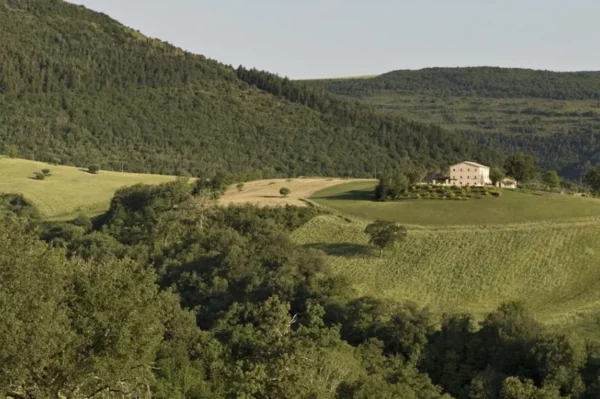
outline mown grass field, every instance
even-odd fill
[[[500,190],[502,194],[500,198],[488,197],[480,199],[470,199],[466,201],[425,199],[378,202],[373,201],[374,182],[352,182],[331,187],[314,193],[310,199],[323,206],[350,215],[369,220],[379,219],[414,225],[489,225],[536,222],[600,216],[600,200],[559,194],[525,193],[512,190]]]
[[[11,158],[0,158],[0,192],[7,193],[21,193],[36,205],[44,217],[51,218],[69,218],[81,213],[92,215],[108,210],[109,203],[116,190],[124,186],[128,186],[140,183],[155,184],[172,181],[175,177],[158,175],[125,173],[102,171],[96,175],[90,174],[86,170],[73,167],[49,165],[45,163]],[[51,169],[51,175],[42,181],[33,179],[33,174],[44,168]]]

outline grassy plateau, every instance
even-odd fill
[[[373,193],[376,182],[352,182],[327,188],[312,195],[311,199],[322,206],[350,215],[368,220],[379,219],[414,225],[441,225],[445,226],[460,225],[489,225],[523,223],[600,216],[600,200],[559,194],[535,193],[526,193],[506,189],[501,191],[501,198],[487,197],[465,201],[420,199],[380,202],[374,201]]]

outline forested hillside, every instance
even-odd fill
[[[409,122],[394,116],[383,116],[367,107],[277,76],[241,68],[237,70],[199,55],[190,54],[166,43],[147,38],[102,14],[58,0],[0,0],[0,152],[17,147],[20,157],[85,166],[89,163],[98,163],[104,168],[143,172],[202,175],[224,171],[253,177],[281,175],[341,175],[372,176],[375,168],[382,170],[412,163],[435,167],[466,157],[487,161],[500,155],[482,149],[470,139],[424,124]]]
[[[436,124],[446,129],[462,133],[466,138],[476,140],[486,147],[500,148],[507,154],[523,151],[535,154],[541,166],[548,169],[558,169],[562,175],[577,179],[583,174],[587,164],[599,163],[600,137],[600,72],[563,73],[522,69],[475,67],[471,68],[431,68],[413,71],[395,71],[372,78],[358,79],[335,79],[308,82],[314,86],[325,89],[333,93],[360,99],[363,103],[377,108],[384,113],[419,121]]]
[[[566,99],[600,99],[600,72],[559,72],[514,68],[484,67],[469,67],[467,68],[427,68],[419,70],[400,70],[365,79],[334,79],[320,82],[324,88],[337,93],[356,96],[372,94],[383,90],[401,93],[410,93],[433,94],[445,96],[474,96],[500,98],[513,97],[529,97],[568,100]]]

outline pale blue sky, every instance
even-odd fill
[[[592,0],[295,0],[70,0],[104,13],[149,36],[156,37],[188,50],[228,64],[259,68],[294,78],[338,77],[376,74],[398,69],[416,69],[435,66],[476,66],[485,65],[557,70],[600,70],[600,22],[600,1]]]

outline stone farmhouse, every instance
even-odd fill
[[[492,184],[489,176],[490,174],[490,167],[475,162],[467,161],[463,161],[463,162],[450,166],[449,171],[450,179],[450,184],[458,186],[483,186]]]

